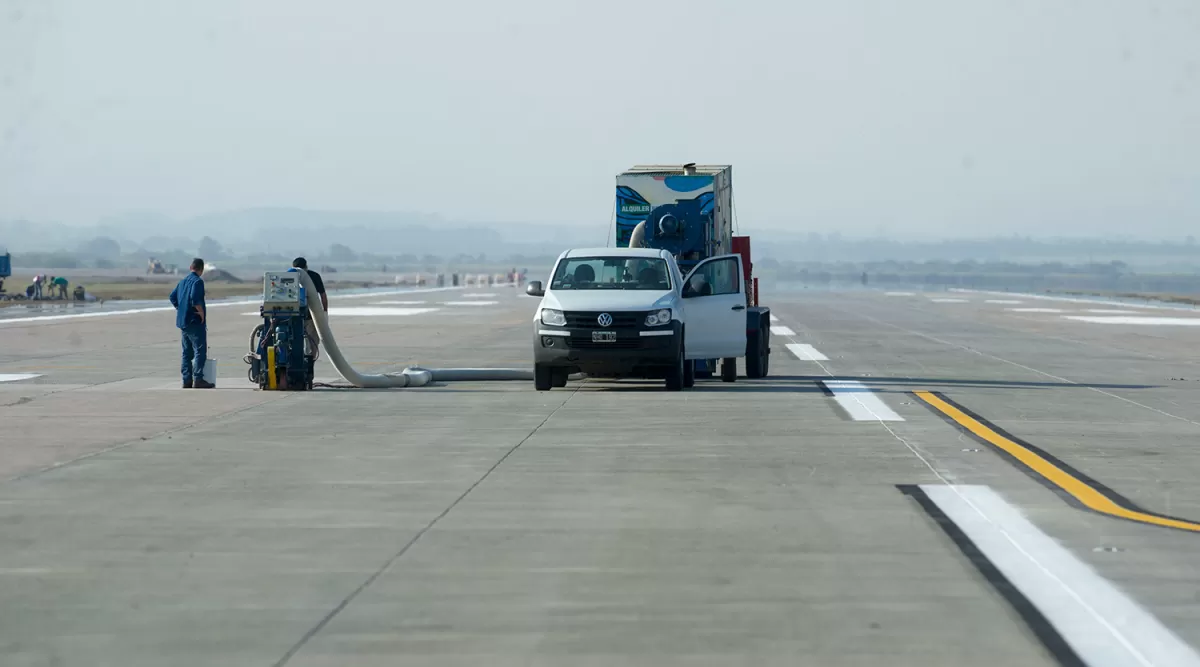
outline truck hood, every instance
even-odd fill
[[[608,290],[560,290],[546,292],[540,307],[568,311],[643,311],[677,307],[677,296],[674,291]]]

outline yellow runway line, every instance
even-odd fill
[[[1200,523],[1147,511],[1038,448],[1011,436],[938,393],[918,390],[915,395],[930,407],[976,438],[1015,460],[1020,466],[1064,492],[1087,509],[1109,516],[1152,525],[1200,533]]]

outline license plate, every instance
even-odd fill
[[[602,331],[592,331],[592,342],[616,342],[616,332]]]

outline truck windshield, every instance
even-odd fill
[[[600,257],[577,257],[565,259],[560,262],[552,279],[550,288],[554,290],[632,290],[665,291],[672,288],[671,280],[666,261],[660,258]]]

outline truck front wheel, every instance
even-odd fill
[[[683,389],[685,385],[685,377],[686,373],[685,369],[686,361],[682,345],[681,345],[675,362],[666,372],[665,385],[666,391],[679,391]]]
[[[543,364],[535,364],[534,381],[536,391],[547,391],[551,389],[553,384],[553,369]]]

